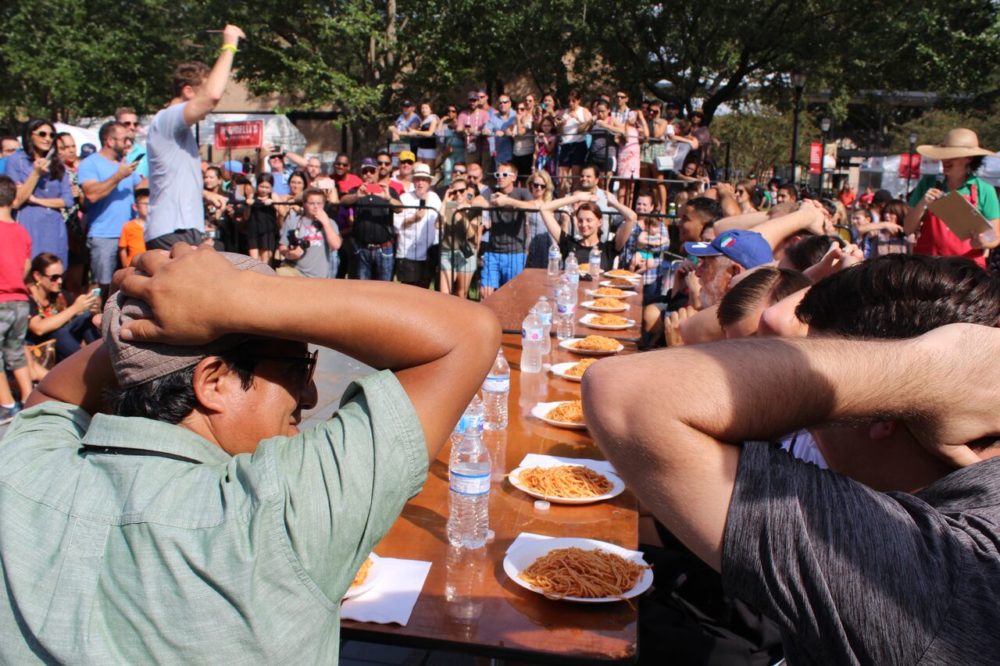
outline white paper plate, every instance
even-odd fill
[[[628,310],[629,306],[624,303],[619,307],[599,307],[594,305],[595,301],[593,300],[586,301],[583,301],[580,305],[586,309],[601,312],[623,312]]]
[[[581,382],[581,377],[568,375],[566,373],[569,369],[576,365],[578,362],[569,362],[560,363],[550,366],[550,371],[555,375],[569,381],[577,382]]]
[[[587,465],[581,464],[579,466],[585,467],[603,475],[612,483],[612,489],[607,493],[595,496],[578,498],[569,498],[551,495],[546,495],[531,489],[522,483],[518,475],[525,467],[519,467],[509,473],[509,479],[512,485],[530,496],[556,503],[567,504],[585,504],[597,502],[613,498],[621,494],[625,488],[624,482],[615,475],[597,470]]]
[[[633,552],[613,544],[592,539],[576,538],[553,538],[544,540],[530,541],[522,544],[508,552],[503,562],[504,571],[515,584],[538,594],[544,594],[541,590],[521,579],[519,574],[536,560],[551,551],[557,549],[575,547],[589,550],[598,549],[618,555],[637,563],[648,564],[642,558],[640,553]],[[653,581],[653,569],[646,569],[640,577],[636,585],[619,597],[586,598],[578,597],[562,597],[561,600],[585,603],[608,603],[636,597],[649,589]]]
[[[626,290],[622,289],[622,294],[618,296],[607,296],[613,298],[618,298],[620,299],[633,297],[639,294],[635,291]],[[600,298],[603,295],[598,294],[596,289],[586,289],[585,292],[587,296]],[[602,281],[601,285],[607,287]]]
[[[603,350],[583,350],[577,349],[570,345],[583,338],[570,338],[560,342],[559,347],[576,354],[594,356],[603,356],[616,354],[623,350],[624,346],[619,342],[616,350],[601,351]]]
[[[546,417],[549,411],[568,401],[554,401],[556,402],[538,403],[529,411],[531,415],[548,424],[561,428],[582,430],[587,428],[585,424],[572,424],[553,420]]]
[[[588,327],[600,330],[625,330],[635,325],[635,321],[627,318],[627,323],[623,325],[601,325],[591,322],[598,315],[592,314],[586,314],[577,321]]]
[[[640,274],[632,273],[626,276],[616,275],[611,275],[609,270],[602,272],[602,276],[611,279],[620,279],[629,280],[635,282],[641,280],[642,276]]]
[[[372,589],[378,584],[378,580],[382,572],[379,556],[373,552],[368,556],[373,562],[365,579],[360,585],[350,587],[341,599],[350,599],[364,594]]]

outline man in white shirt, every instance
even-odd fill
[[[413,189],[400,195],[400,200],[403,206],[394,216],[394,225],[397,231],[396,260],[396,274],[401,283],[425,287],[430,287],[433,271],[428,251],[438,243],[437,222],[441,205],[440,197],[430,189],[432,177],[429,165],[423,164],[415,164],[412,175]]]

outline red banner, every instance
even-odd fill
[[[262,147],[264,135],[264,125],[263,120],[249,120],[233,122],[215,123],[214,147],[219,150],[232,149],[253,149]]]
[[[903,179],[920,179],[921,156],[915,152],[910,154],[901,154],[899,165],[899,177]]]
[[[809,174],[820,174],[822,170],[823,148],[823,144],[816,142],[810,143],[809,168]]]

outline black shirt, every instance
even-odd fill
[[[490,223],[489,235],[491,252],[505,254],[526,252],[527,244],[526,211],[522,210],[509,209],[501,210],[492,209],[489,211]],[[523,188],[514,188],[507,196],[519,201],[530,202],[533,198],[529,191]]]
[[[565,231],[561,231],[558,244],[561,254],[564,259],[572,252],[576,257],[578,264],[589,264],[589,255],[594,246],[582,246],[579,241]],[[601,270],[612,270],[614,260],[619,254],[615,246],[615,241],[612,239],[598,243],[601,254]]]
[[[353,205],[355,219],[352,236],[360,246],[382,244],[394,239],[393,210],[389,205],[390,201],[383,197],[372,195],[360,196]],[[358,187],[350,191],[350,194],[360,194]]]

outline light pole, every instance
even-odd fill
[[[918,138],[916,132],[912,132],[908,135],[909,147],[907,163],[906,193],[905,194],[907,201],[910,194],[910,185],[913,167],[913,154],[915,150],[915,145]]]
[[[829,133],[831,126],[831,120],[825,116],[820,122],[820,126],[822,134],[821,139],[821,168],[819,188],[820,194],[822,196],[824,190],[825,178],[825,147],[829,139]]]
[[[805,73],[797,72],[793,72],[791,76],[791,81],[794,88],[794,103],[793,130],[790,165],[791,169],[790,180],[794,185],[796,178],[799,121],[801,109],[801,101],[806,79]]]

